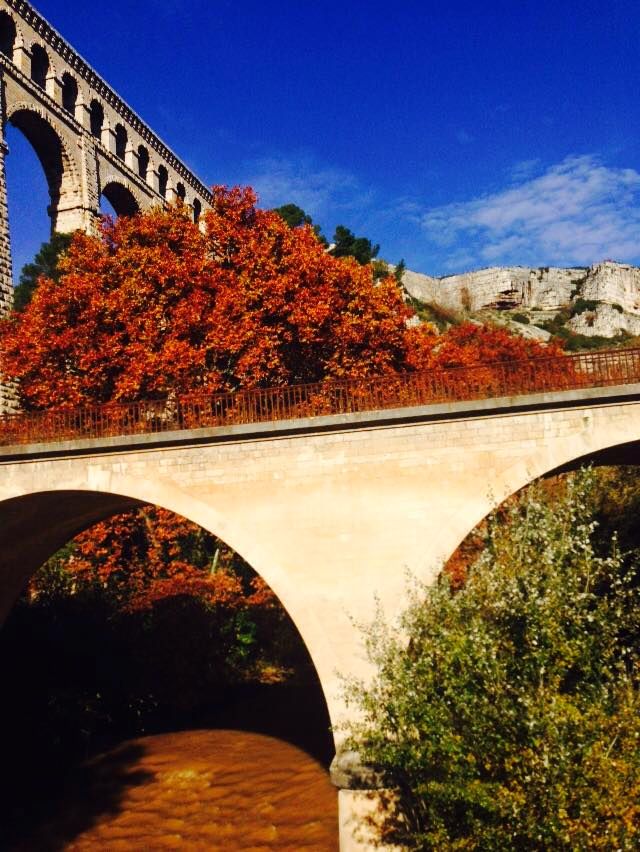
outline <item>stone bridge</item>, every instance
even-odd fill
[[[26,0],[0,0],[0,314],[10,306],[12,295],[11,281],[12,277],[4,162],[8,150],[4,138],[7,121],[18,128],[33,146],[47,179],[51,202],[48,210],[53,231],[93,230],[99,214],[100,196],[107,198],[118,215],[126,215],[180,198],[191,208],[195,221],[210,205],[211,193],[192,172],[99,75]]]
[[[97,521],[140,504],[151,503],[179,513],[215,534],[241,554],[273,589],[292,618],[315,664],[333,723],[345,717],[338,674],[367,675],[359,632],[352,622],[370,619],[376,595],[389,615],[396,613],[403,604],[406,570],[432,582],[447,557],[495,504],[540,477],[584,462],[637,462],[640,445],[640,383],[630,382],[618,385],[522,394],[491,399],[447,402],[225,426],[214,426],[123,436],[108,436],[0,446],[0,617],[4,617],[32,572],[70,538]],[[363,794],[343,788],[340,792],[341,850],[370,849],[354,839],[352,829],[365,806]]]

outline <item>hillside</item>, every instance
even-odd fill
[[[402,276],[402,284],[421,318],[432,321],[442,327],[462,317],[480,320],[490,320],[507,325],[525,335],[545,339],[552,335],[564,338],[571,349],[586,348],[623,341],[640,334],[640,268],[607,260],[589,267],[562,268],[494,267],[438,278],[407,270]]]

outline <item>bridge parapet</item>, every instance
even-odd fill
[[[44,411],[8,414],[0,417],[0,446],[22,445],[145,434],[165,435],[182,431],[331,417],[397,409],[405,410],[427,406],[476,400],[503,400],[506,408],[513,407],[526,395],[629,386],[640,384],[640,349],[602,351],[486,364],[366,378],[247,390],[206,395],[188,395],[174,399],[60,408]]]

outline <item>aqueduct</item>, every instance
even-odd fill
[[[7,122],[22,132],[36,152],[46,177],[50,198],[49,214],[53,231],[69,232],[79,229],[91,231],[97,221],[101,196],[105,196],[119,215],[126,215],[180,198],[191,208],[195,221],[210,204],[211,194],[207,188],[122,99],[26,0],[0,0],[0,315],[10,307],[12,296],[12,273],[4,158],[9,152],[4,140]]]

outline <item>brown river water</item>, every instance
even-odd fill
[[[337,851],[337,794],[323,765],[297,746],[263,734],[233,730],[192,730],[151,736],[128,741],[77,768],[51,792],[46,814],[35,827],[20,829],[20,839],[7,848],[19,852],[56,852],[60,850],[162,850],[166,849],[215,850],[300,850]]]

